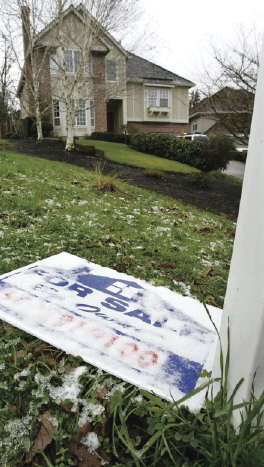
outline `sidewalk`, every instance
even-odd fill
[[[237,161],[230,161],[227,167],[227,169],[222,171],[224,173],[228,175],[232,175],[239,178],[243,179],[244,175],[245,167],[245,163]]]

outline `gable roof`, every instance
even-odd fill
[[[106,29],[105,27],[101,25],[83,5],[81,2],[79,5],[75,7],[71,4],[62,14],[63,19],[64,19],[71,14],[74,14],[86,27],[87,23],[87,18],[89,19],[89,23],[90,27],[94,26],[99,27],[102,32],[100,36],[100,41],[107,46],[106,42],[105,42],[104,38],[106,38],[111,42],[126,56],[128,56],[128,52],[122,47],[121,43],[116,40]],[[36,38],[36,42],[42,38],[46,34],[54,28],[58,23],[59,20],[58,17],[52,21],[43,29],[39,32]]]
[[[176,84],[190,87],[194,86],[194,83],[153,63],[134,54],[131,54],[127,60],[127,65],[126,69],[127,73],[127,80],[138,80],[142,81],[146,83],[165,84],[175,85]]]
[[[237,89],[226,86],[211,96],[203,99],[192,107],[189,112],[189,118],[193,117],[198,114],[206,114],[218,112],[219,113],[237,111],[242,111],[247,112],[253,109],[254,98],[254,94],[250,92],[243,89]]]

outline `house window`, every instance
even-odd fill
[[[161,88],[160,91],[160,107],[168,107],[168,89],[164,88]]]
[[[148,106],[151,107],[156,107],[157,105],[157,88],[149,88],[148,91]]]
[[[90,111],[91,123],[91,127],[94,128],[95,126],[95,113],[94,102],[92,99],[90,102]]]
[[[86,119],[85,100],[83,99],[78,100],[80,101],[72,100],[71,101],[71,108],[73,112],[76,112],[75,123],[76,126],[86,126]]]
[[[54,126],[56,127],[60,126],[60,116],[59,101],[53,101],[53,112]]]
[[[88,56],[88,73],[91,77],[93,74],[93,66],[92,55],[91,52]]]
[[[163,88],[149,87],[148,90],[148,107],[168,107],[169,105],[169,91],[167,88]]]
[[[55,50],[50,52],[50,73],[52,74],[56,74],[58,72],[57,55]]]
[[[117,81],[117,74],[116,65],[116,61],[112,60],[107,60],[106,63],[106,79],[107,81],[111,81],[113,82]]]
[[[197,120],[193,120],[192,127],[192,132],[197,132],[198,127]]]
[[[78,50],[66,50],[65,53],[65,69],[67,73],[77,73],[79,69],[79,67],[81,63],[82,56],[82,52]]]

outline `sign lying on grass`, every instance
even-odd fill
[[[67,253],[62,253],[0,277],[0,318],[73,355],[79,355],[89,363],[149,391],[153,391],[164,398],[178,400],[196,388],[200,382],[198,375],[204,368],[210,372],[212,368],[217,338],[215,330],[202,304],[194,299],[184,297],[165,288],[151,286],[145,282],[107,268],[102,267]],[[203,397],[199,394],[188,400],[189,407],[194,410],[202,405]],[[212,319],[219,327],[222,311],[209,306]]]

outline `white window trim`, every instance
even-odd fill
[[[53,100],[52,105],[53,113],[53,117],[54,127],[58,128],[59,127],[61,126],[60,109],[60,104],[58,100]],[[56,121],[60,123],[56,124]]]
[[[94,129],[95,127],[95,111],[94,100],[90,100],[90,119],[91,129]]]
[[[75,117],[75,121],[74,126],[77,127],[87,127],[87,122],[86,107],[85,100],[83,99],[79,99],[79,104],[80,107],[76,113]],[[81,124],[78,124],[78,118],[82,112],[83,114],[85,119],[85,123]],[[77,100],[72,99],[71,102],[71,107],[72,111],[75,111],[76,107],[76,102],[78,102]],[[82,103],[84,103],[83,106],[82,108]]]
[[[81,65],[82,63],[82,52],[81,50],[73,49],[69,49],[65,50],[65,70],[67,74],[76,74],[79,70],[80,63]],[[75,58],[76,53],[80,54],[80,58],[78,62]],[[66,54],[71,55],[70,59],[67,63]],[[69,64],[71,65],[71,70],[69,69],[67,69]],[[76,65],[77,63],[77,67]]]
[[[147,107],[155,109],[155,108],[160,109],[160,108],[169,109],[170,107],[170,95],[169,88],[167,87],[154,86],[150,86],[148,87],[147,88]],[[167,91],[167,98],[161,97],[161,95],[163,91]],[[167,100],[167,105],[161,105],[161,100]],[[154,100],[151,104],[151,99],[155,99],[155,103],[154,105]],[[150,95],[152,90],[153,96]]]

